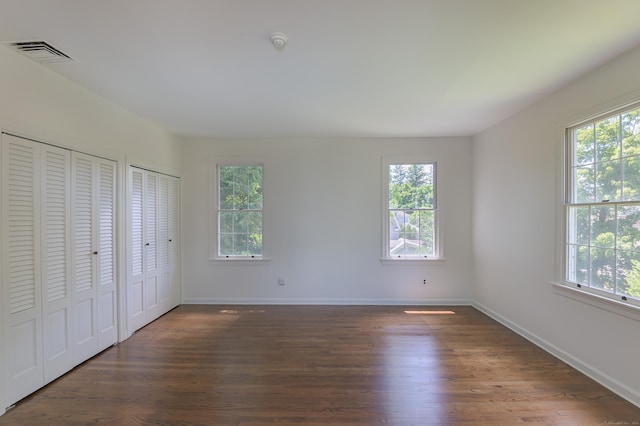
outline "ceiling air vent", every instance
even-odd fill
[[[66,62],[70,62],[74,61],[72,58],[44,41],[22,41],[20,42],[5,42],[4,44],[22,53],[36,61],[44,64]]]

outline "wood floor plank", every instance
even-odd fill
[[[553,425],[640,424],[639,409],[471,307],[273,306],[239,306],[183,305],[141,330],[126,341],[106,351],[26,399],[0,418],[0,425],[70,425],[93,424],[128,425],[261,425],[284,424],[311,425],[520,425],[540,424]]]

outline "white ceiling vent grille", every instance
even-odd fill
[[[19,42],[5,42],[4,44],[22,53],[36,61],[44,64],[66,62],[70,62],[74,61],[72,58],[44,41],[21,41]]]

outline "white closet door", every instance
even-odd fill
[[[179,246],[180,218],[179,179],[166,175],[130,166],[128,172],[127,195],[127,248],[128,254],[127,307],[128,319],[127,329],[130,334],[180,304],[180,261]]]
[[[170,301],[171,297],[169,271],[169,176],[160,174],[158,177],[158,228],[158,243],[158,300],[160,315],[170,309]]]
[[[98,252],[93,234],[96,228],[94,220],[96,208],[93,195],[95,177],[92,157],[87,155],[73,152],[72,157],[72,269],[73,273],[72,286],[74,310],[74,359],[76,363],[80,363],[97,353],[98,347],[95,267]]]
[[[127,228],[129,261],[128,265],[127,296],[128,330],[130,334],[146,324],[144,304],[145,302],[144,281],[145,248],[144,231],[144,224],[145,220],[144,211],[144,171],[133,167],[129,167],[128,189]]]
[[[72,153],[72,237],[74,312],[75,337],[74,357],[76,364],[83,361],[117,342],[115,248],[115,184],[116,166],[115,162],[84,154]]]
[[[145,257],[145,322],[147,323],[155,319],[160,315],[159,292],[158,245],[158,174],[150,172],[145,172],[145,195],[144,206],[145,210],[144,221]]]
[[[95,159],[95,165],[97,172],[98,182],[96,194],[98,210],[97,223],[97,243],[93,245],[98,247],[96,279],[97,277],[97,300],[98,352],[117,342],[117,319],[116,314],[117,310],[115,256],[115,188],[116,164],[112,161],[100,159]]]
[[[35,143],[8,135],[2,135],[2,180],[3,188],[2,219],[3,233],[2,252],[3,269],[2,298],[5,328],[6,359],[7,405],[12,404],[34,391],[44,384],[44,375],[42,345],[42,319],[40,253],[40,191],[39,150]]]
[[[2,275],[0,285],[2,309],[4,368],[6,399],[0,402],[10,405],[117,341],[115,263],[115,162],[4,134],[2,138]]]
[[[69,260],[70,246],[69,242],[70,204],[69,194],[70,182],[70,151],[42,144],[41,157],[42,169],[41,220],[42,237],[43,327],[44,378],[46,384],[73,368],[72,334],[72,302],[69,275]]]
[[[175,177],[170,177],[169,184],[169,239],[169,269],[170,291],[171,292],[169,310],[179,305],[181,301],[180,253],[180,179]]]

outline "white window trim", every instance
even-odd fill
[[[270,198],[268,171],[269,169],[266,158],[260,157],[231,156],[233,157],[211,157],[209,165],[209,183],[210,187],[209,214],[210,225],[209,234],[209,261],[218,262],[221,264],[233,264],[237,265],[258,264],[269,261],[271,235],[270,230]],[[263,166],[263,224],[262,233],[263,243],[261,256],[236,256],[230,257],[224,256],[220,256],[218,252],[218,213],[217,208],[218,186],[218,166]]]
[[[444,204],[443,178],[444,162],[440,156],[420,155],[393,155],[382,157],[382,198],[381,203],[382,233],[381,256],[380,260],[383,265],[414,264],[426,263],[431,264],[436,264],[441,263],[445,260],[442,234],[443,224],[443,217],[442,213]],[[389,254],[389,184],[389,166],[396,164],[429,164],[431,163],[435,164],[435,187],[436,207],[434,212],[435,216],[435,257],[391,257]]]
[[[567,172],[565,168],[569,167],[567,129],[601,116],[632,106],[640,101],[640,90],[638,90],[595,106],[580,113],[566,116],[556,122],[556,137],[559,142],[557,146],[557,173],[556,244],[556,264],[555,277],[550,283],[558,295],[623,316],[640,321],[640,302],[634,299],[622,300],[618,295],[614,295],[592,288],[578,285],[566,280],[567,254],[567,227],[565,202],[567,195]]]

